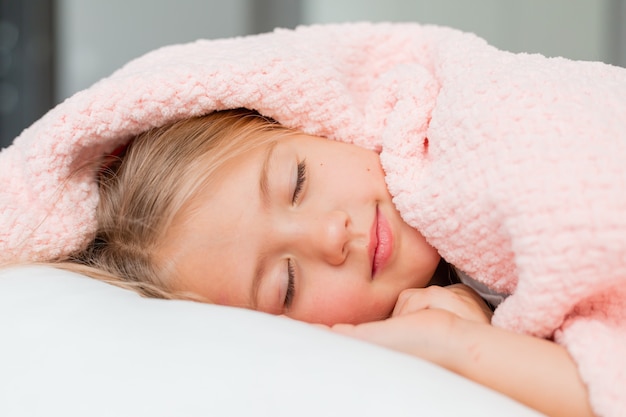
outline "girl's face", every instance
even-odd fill
[[[359,147],[302,134],[281,139],[244,154],[225,165],[214,183],[192,201],[179,222],[169,231],[168,241],[160,256],[173,262],[178,278],[173,284],[175,290],[190,291],[219,304],[250,308],[274,314],[283,314],[303,321],[328,324],[365,322],[389,317],[399,294],[403,289],[427,286],[439,261],[439,255],[416,230],[403,221],[392,203],[377,153]]]

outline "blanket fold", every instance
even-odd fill
[[[495,311],[494,324],[518,332],[551,338],[569,349],[588,388],[594,412],[602,416],[626,416],[626,279],[626,69],[602,64],[499,51],[472,34],[435,26],[361,23],[300,28],[241,38],[197,42],[159,49],[133,61],[106,79],[66,100],[26,130],[0,156],[0,264],[54,259],[82,247],[93,234],[98,195],[94,176],[101,157],[140,132],[179,119],[228,108],[247,107],[306,132],[379,150],[388,185],[403,218],[422,233],[448,261],[495,290],[513,294]]]

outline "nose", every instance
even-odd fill
[[[347,257],[349,237],[348,229],[349,223],[349,216],[343,211],[336,210],[324,213],[311,219],[303,225],[305,237],[298,242],[303,251],[307,252],[322,259],[332,265],[339,265],[343,263]]]

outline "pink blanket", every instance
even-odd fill
[[[380,150],[390,189],[406,221],[418,228],[448,261],[494,289],[513,293],[495,312],[494,325],[555,340],[567,348],[577,363],[595,411],[602,416],[626,416],[626,129],[626,70],[599,63],[588,63],[497,51],[475,36],[445,28],[425,26],[357,24],[309,27],[244,38],[199,42],[160,49],[134,61],[111,76],[62,103],[20,135],[13,145],[0,153],[0,263],[50,259],[82,246],[94,230],[94,210],[98,197],[93,173],[73,174],[77,168],[100,157],[139,132],[170,121],[219,109],[248,107],[307,132]]]

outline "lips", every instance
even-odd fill
[[[372,227],[370,238],[369,254],[372,261],[372,280],[375,276],[386,265],[392,253],[393,241],[393,237],[390,226],[387,220],[377,207],[374,221]]]

